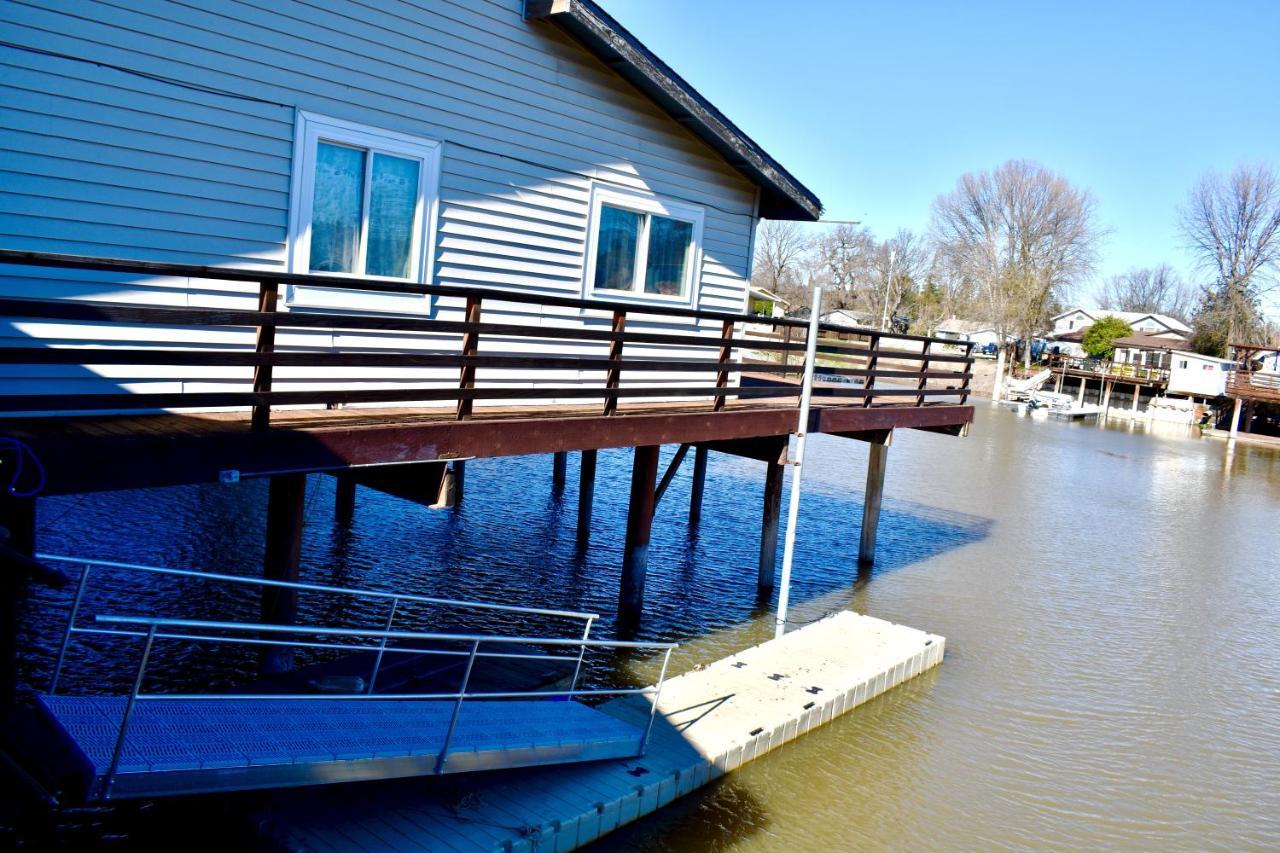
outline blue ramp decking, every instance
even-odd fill
[[[639,753],[643,730],[578,702],[525,700],[465,701],[442,769],[437,767],[454,707],[453,700],[309,699],[167,699],[138,701],[130,719],[118,771],[108,791],[99,794],[113,798],[142,797],[380,779],[628,757]],[[92,765],[95,790],[108,773],[126,701],[124,697],[43,696],[39,701]]]

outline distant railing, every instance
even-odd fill
[[[1055,370],[1094,374],[1105,378],[1138,380],[1155,383],[1167,383],[1170,375],[1168,368],[1152,367],[1141,365],[1118,363],[1101,359],[1089,359],[1055,354],[1050,356],[1050,367]]]
[[[0,395],[0,413],[47,415],[92,411],[151,411],[192,408],[251,409],[253,428],[267,429],[274,406],[311,407],[381,403],[451,403],[458,419],[472,418],[475,401],[596,400],[605,415],[616,414],[621,398],[709,399],[717,411],[731,398],[799,397],[798,383],[783,381],[754,382],[742,388],[729,380],[743,371],[780,377],[795,371],[788,357],[803,359],[807,321],[502,289],[429,285],[330,276],[268,273],[239,269],[0,250],[0,264],[9,264],[250,283],[258,285],[257,311],[116,305],[73,300],[0,299],[0,316],[33,320],[155,327],[156,339],[143,346],[75,345],[0,348],[0,365],[107,365],[252,368],[251,390]],[[923,405],[934,396],[967,399],[972,347],[962,356],[932,350],[955,344],[940,339],[822,324],[823,332],[863,337],[865,346],[824,339],[819,354],[854,359],[858,367],[834,367],[828,371],[866,378],[864,384],[841,393],[862,405]],[[287,285],[422,295],[454,300],[464,319],[447,321],[421,316],[278,310],[280,287]],[[458,379],[390,388],[354,388],[351,383],[386,379],[306,380],[327,387],[277,391],[276,368],[327,368],[456,368]],[[276,333],[286,329],[356,330],[446,335],[450,344],[401,350],[337,347],[281,350]],[[608,328],[583,328],[576,318],[562,326],[485,322],[482,315],[486,303],[512,303],[579,310],[581,318],[607,320]],[[165,344],[165,334],[178,327],[237,328],[253,332],[254,346],[183,348]],[[478,369],[513,371],[576,371],[586,375],[579,384],[550,386],[509,377],[481,384]],[[638,317],[719,322],[718,332],[709,334],[628,330],[629,320]],[[661,385],[623,384],[623,375],[688,374],[690,383]],[[482,355],[481,342],[494,337],[519,340],[532,351]],[[531,350],[585,343],[607,348],[607,355],[537,354]],[[707,356],[627,357],[628,347],[671,347]],[[780,363],[743,364],[732,356],[742,348],[781,354]],[[771,326],[774,336],[746,338],[737,327]],[[913,361],[915,370],[880,369],[880,361]],[[907,388],[875,380],[908,379]],[[955,365],[955,370],[937,370],[938,365]]]
[[[1280,402],[1280,373],[1256,372],[1236,369],[1229,372],[1226,385],[1226,393],[1231,396],[1255,399],[1270,402]]]

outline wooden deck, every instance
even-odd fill
[[[448,787],[393,783],[343,787],[274,796],[264,816],[266,830],[276,843],[293,850],[570,850],[590,842],[803,735],[942,662],[945,638],[851,612],[843,612],[665,682],[658,704],[659,718],[646,756],[638,759],[519,771],[476,779],[453,778]],[[649,704],[628,698],[605,703],[600,709],[629,723],[645,719]]]
[[[382,408],[284,411],[273,413],[270,430],[250,430],[250,412],[18,419],[0,422],[4,435],[25,441],[42,461],[47,473],[46,495],[219,481],[227,470],[247,476],[296,471],[335,471],[354,466],[382,465],[676,443],[699,444],[784,436],[795,430],[795,403],[786,399],[733,402],[714,412],[705,404],[653,403],[624,406],[611,416],[583,407],[478,409],[470,420],[456,420],[452,409]],[[858,437],[898,428],[914,428],[957,433],[974,418],[972,405],[864,406],[835,403],[813,406],[810,431]]]

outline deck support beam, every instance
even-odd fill
[[[1109,410],[1110,399],[1114,385],[1114,381],[1105,381],[1104,386],[1103,397],[1101,403],[1101,407],[1103,411],[1103,417],[1105,418]]]
[[[779,461],[767,463],[763,497],[763,504],[757,586],[758,592],[764,593],[773,589],[776,570],[777,547],[780,513],[782,498],[785,466]]]
[[[1140,397],[1141,391],[1141,385],[1134,383],[1134,394],[1131,407],[1131,411],[1135,417],[1139,410]]]
[[[858,561],[860,567],[871,567],[874,563],[877,531],[882,501],[888,449],[890,445],[886,444],[870,444]]]
[[[282,474],[271,477],[269,487],[266,541],[263,569],[264,579],[294,582],[298,581],[305,504],[306,474]],[[297,590],[265,587],[263,591],[261,613],[263,622],[270,624],[293,624],[297,614]],[[293,648],[279,646],[265,646],[260,658],[260,668],[265,675],[286,672],[293,668]]]
[[[655,491],[660,445],[644,445],[635,447],[619,599],[619,621],[633,623],[638,621],[643,608],[644,587],[655,500]]]
[[[343,472],[336,475],[335,498],[335,520],[342,524],[348,524],[352,521],[355,507],[356,489],[356,480],[347,472]]]
[[[1239,429],[1239,425],[1243,403],[1243,399],[1237,396],[1234,400],[1234,405],[1229,428],[1229,436],[1233,438],[1237,435]]]
[[[705,484],[709,451],[706,447],[698,446],[695,451],[690,497],[689,520],[690,527],[696,527],[700,522]]]
[[[1083,377],[1081,377],[1078,389],[1077,398],[1077,406],[1082,406],[1086,387],[1087,380]]]
[[[567,465],[567,451],[558,451],[553,454],[552,494],[556,496],[561,495],[564,491],[566,483]]]
[[[576,540],[580,547],[589,543],[593,508],[598,450],[582,450],[580,459],[577,525]]]

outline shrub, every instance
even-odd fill
[[[1082,340],[1082,347],[1087,354],[1094,357],[1109,358],[1114,354],[1116,340],[1133,334],[1133,329],[1126,321],[1114,316],[1105,316],[1092,325],[1085,333]]]

